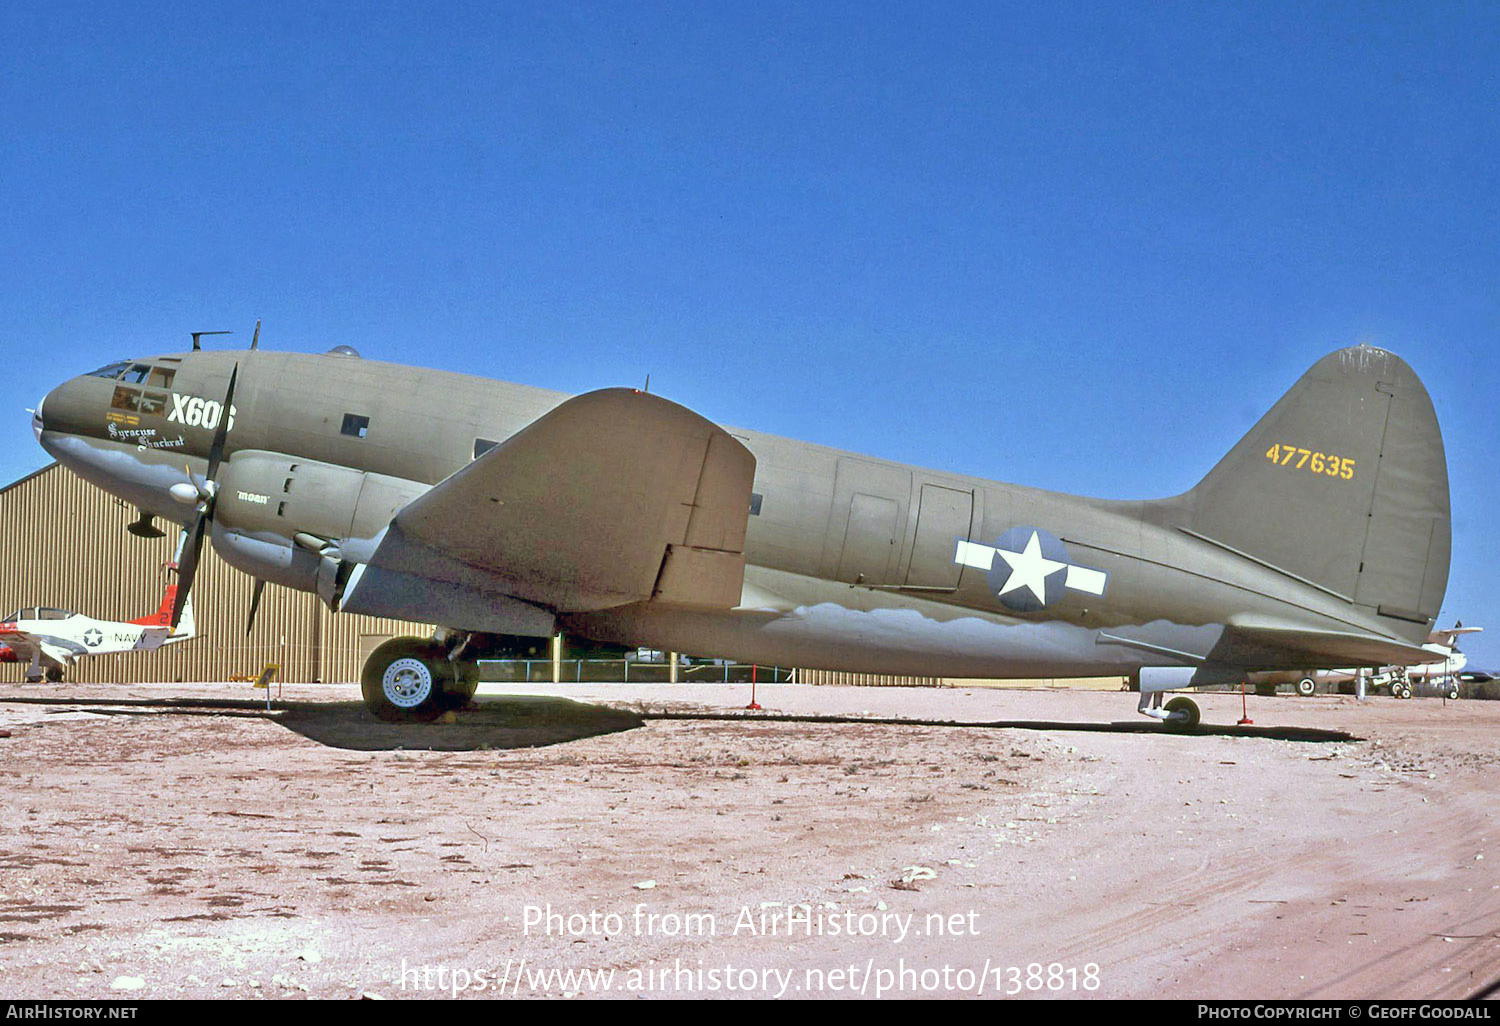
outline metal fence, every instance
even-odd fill
[[[670,663],[619,659],[563,659],[560,663],[559,681],[566,683],[666,683],[671,681]],[[677,666],[677,683],[779,683],[796,682],[798,671],[784,667],[723,662],[703,662]],[[487,682],[549,683],[553,681],[553,661],[549,659],[480,661],[480,680]]]

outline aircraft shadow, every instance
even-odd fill
[[[1226,736],[1321,743],[1359,741],[1363,739],[1343,731],[1310,727],[1201,724],[1191,730],[1172,731],[1150,720],[1103,722],[1039,720],[952,721],[908,718],[798,714],[665,711],[641,713],[644,720],[710,720],[786,722],[840,724],[863,724],[980,729],[1015,729],[1054,732],[1094,732],[1181,736]]]
[[[489,696],[455,715],[454,722],[387,724],[371,715],[361,702],[298,702],[273,700],[268,710],[266,701],[209,698],[113,699],[19,696],[0,698],[0,704],[41,705],[81,709],[103,716],[185,716],[266,719],[327,747],[361,751],[408,750],[461,751],[517,749],[555,745],[637,728],[645,724],[641,716],[626,710],[549,696]]]
[[[653,720],[756,722],[990,729],[1014,729],[1053,732],[1093,732],[1174,736],[1222,736],[1319,743],[1360,741],[1358,736],[1339,730],[1294,726],[1203,724],[1189,731],[1171,731],[1146,719],[1114,722],[1039,720],[959,721],[915,718],[677,710],[635,711],[552,696],[486,696],[455,715],[455,722],[392,724],[376,720],[360,702],[309,702],[265,701],[209,698],[109,699],[16,696],[0,698],[0,704],[30,704],[83,708],[104,715],[176,715],[266,718],[325,746],[364,751],[403,749],[449,751],[543,747],[638,728]]]
[[[388,723],[375,719],[360,702],[301,704],[291,705],[273,718],[278,724],[324,746],[350,750],[374,751],[399,749],[445,751],[502,750],[550,746],[643,727],[644,719],[629,711],[550,696],[502,696],[483,699],[454,715],[454,722],[410,723]]]

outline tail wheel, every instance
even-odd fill
[[[1298,695],[1304,697],[1310,697],[1315,694],[1316,683],[1311,677],[1304,677],[1297,682],[1296,689]]]
[[[375,649],[366,661],[361,676],[362,695],[369,710],[378,718],[388,722],[431,721],[448,709],[455,674],[441,647],[426,640],[412,637],[392,638]]]
[[[1163,708],[1169,714],[1169,718],[1164,721],[1170,730],[1191,730],[1197,727],[1200,721],[1200,712],[1198,707],[1192,699],[1184,696],[1177,696],[1166,702]]]

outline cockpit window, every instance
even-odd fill
[[[152,368],[147,382],[148,386],[158,388],[170,388],[173,382],[176,373],[175,369],[157,366]]]
[[[9,614],[4,618],[4,622],[9,623],[14,623],[22,619],[25,610],[18,610]]]
[[[39,608],[37,611],[37,619],[44,620],[61,620],[69,618],[73,615],[71,611],[53,608]]]
[[[150,366],[146,364],[133,364],[123,375],[120,380],[126,383],[135,384],[140,384],[145,381],[151,370]]]
[[[96,376],[104,378],[113,379],[118,378],[121,373],[129,369],[132,365],[127,361],[125,362],[118,362],[107,365],[89,373],[87,376]]]

